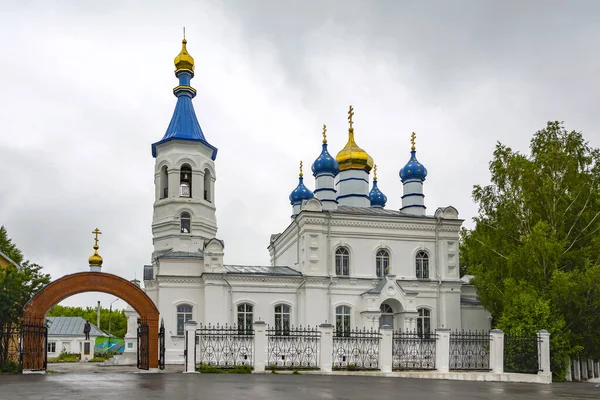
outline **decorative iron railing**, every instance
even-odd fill
[[[32,318],[24,321],[21,328],[20,344],[21,358],[21,366],[22,370],[41,371],[46,370],[47,366],[47,321],[43,318]]]
[[[450,351],[449,370],[466,370],[489,371],[490,337],[489,332],[479,332],[475,331],[461,332],[456,331],[450,333]]]
[[[369,329],[355,329],[346,330],[335,330],[333,340],[333,369],[340,370],[340,369],[355,370],[379,370],[379,354],[381,335],[379,330]]]
[[[242,329],[235,325],[202,325],[196,330],[197,350],[196,362],[202,365],[208,365],[220,368],[232,368],[245,365],[253,366],[254,338],[254,331],[251,329]]]
[[[317,328],[303,327],[294,327],[285,330],[270,328],[267,329],[268,350],[267,353],[267,368],[274,369],[319,369],[319,352],[321,332]]]
[[[0,370],[15,372],[19,371],[20,361],[20,348],[21,324],[8,324],[0,323]]]
[[[504,372],[530,373],[535,374],[540,370],[539,350],[540,342],[538,335],[528,335],[524,336],[514,335],[504,335]]]
[[[398,330],[393,333],[392,354],[393,354],[392,363],[393,370],[436,370],[436,365],[435,367],[437,334],[419,334],[415,332],[405,332]]]

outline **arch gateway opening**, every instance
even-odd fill
[[[154,303],[141,288],[129,281],[116,275],[100,272],[82,272],[64,276],[54,281],[35,294],[24,307],[21,346],[22,368],[24,372],[33,371],[45,371],[47,359],[46,313],[55,305],[66,298],[80,293],[91,292],[101,292],[111,294],[120,298],[133,307],[140,317],[138,332],[138,369],[155,369],[164,366],[164,341],[159,349],[159,313]],[[163,360],[159,360],[159,355],[163,355]]]

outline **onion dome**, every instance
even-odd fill
[[[335,176],[339,171],[339,167],[338,163],[329,153],[327,149],[326,129],[326,125],[323,125],[323,137],[322,152],[312,165],[312,172],[315,177],[320,174],[329,173]]]
[[[427,170],[424,165],[419,162],[416,157],[415,140],[416,134],[413,132],[411,136],[411,155],[410,159],[406,165],[399,171],[399,175],[402,181],[411,180],[419,180],[424,181],[427,175]]]
[[[343,149],[336,155],[336,161],[338,162],[340,171],[352,169],[362,169],[368,172],[373,168],[373,159],[369,156],[367,152],[360,148],[356,143],[354,139],[353,118],[354,113],[352,105],[350,106],[348,114],[349,128],[349,138],[347,143]]]
[[[376,176],[377,168],[374,164],[374,169],[373,186],[370,192],[369,191],[369,196],[371,207],[375,207],[384,208],[386,204],[387,200],[387,196],[384,195],[380,190],[377,185],[377,174]]]
[[[313,198],[314,196],[313,192],[308,189],[303,183],[302,162],[301,160],[300,165],[299,182],[297,187],[293,190],[289,197],[290,203],[293,205],[301,204],[303,200]]]
[[[92,233],[95,234],[95,245],[93,246],[94,250],[94,254],[93,255],[89,257],[89,266],[92,267],[101,267],[103,262],[103,261],[102,257],[98,254],[97,250],[99,249],[98,242],[98,234],[101,234],[97,227]]]
[[[176,72],[183,70],[189,71],[193,73],[194,69],[194,60],[192,56],[188,52],[186,47],[187,41],[185,38],[182,41],[182,48],[179,54],[175,57],[174,62],[176,68]]]

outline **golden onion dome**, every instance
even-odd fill
[[[372,169],[374,164],[373,159],[369,156],[367,152],[360,148],[356,143],[354,139],[353,118],[354,113],[352,105],[350,106],[348,114],[349,126],[349,138],[347,143],[343,149],[337,154],[336,159],[339,165],[339,171],[351,169],[362,169],[368,172]]]
[[[192,56],[188,53],[186,48],[187,40],[184,38],[182,41],[182,48],[180,53],[175,57],[174,62],[177,71],[184,70],[188,70],[192,72],[194,71],[194,60]]]

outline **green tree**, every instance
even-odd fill
[[[556,379],[561,379],[565,372],[564,360],[567,355],[600,358],[600,341],[596,333],[600,330],[600,258],[600,150],[590,147],[580,132],[567,131],[560,122],[549,122],[545,128],[535,133],[530,143],[530,155],[520,154],[502,143],[497,144],[490,164],[491,184],[487,186],[474,186],[473,197],[479,208],[474,230],[462,230],[461,237],[461,269],[475,276],[473,282],[483,305],[493,314],[494,325],[508,333],[532,333],[540,329],[547,329],[551,332],[552,366]]]
[[[6,229],[2,226],[0,230],[0,250],[20,266],[10,265],[0,269],[0,332],[12,332],[11,327],[18,326],[22,319],[23,307],[32,296],[50,282],[50,275],[42,273],[42,267],[23,258],[23,254],[8,236]],[[0,370],[15,370],[7,364],[14,364],[14,360],[10,360],[9,353],[12,345],[14,349],[14,342],[11,346],[14,335],[6,334],[0,336]]]
[[[109,333],[109,327],[111,334],[119,338],[124,338],[127,330],[127,319],[124,310],[112,310],[101,307],[100,324],[100,329],[106,333]],[[57,305],[48,311],[47,316],[82,317],[92,324],[97,325],[97,309],[93,307],[88,307],[84,308],[80,307],[73,307]]]

